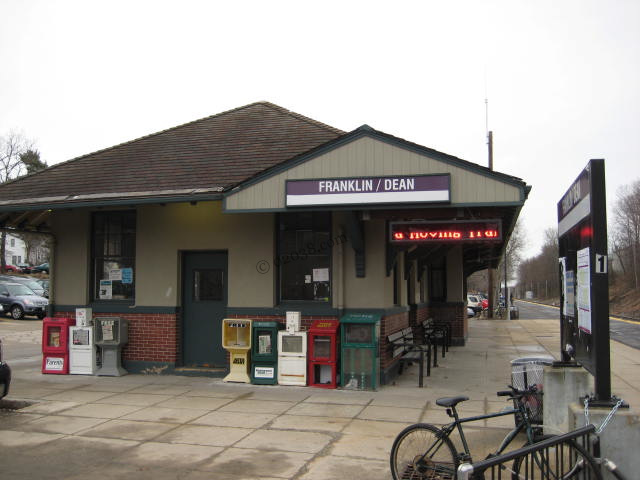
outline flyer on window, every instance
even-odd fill
[[[112,299],[112,281],[110,280],[100,280],[99,293],[99,298],[102,299]]]
[[[590,278],[591,280],[590,269],[590,249],[587,247],[577,252],[577,295],[578,317],[578,326],[580,330],[590,334],[592,330],[591,317]]]

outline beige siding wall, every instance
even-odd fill
[[[53,282],[52,295],[51,302],[62,305],[85,305],[89,303],[89,295],[88,290],[89,282],[90,244],[89,232],[90,228],[90,215],[87,210],[57,210],[51,217],[52,230],[55,236],[55,246],[52,263],[53,269],[51,277]]]
[[[221,202],[202,202],[195,205],[185,204],[152,205],[139,207],[137,216],[136,283],[136,306],[180,306],[180,252],[185,251],[224,250],[228,252],[228,306],[233,307],[274,307],[276,271],[273,261],[275,250],[274,214],[222,214]],[[332,270],[333,306],[347,308],[393,308],[393,275],[386,276],[385,220],[364,221],[366,274],[365,278],[357,278],[355,270],[355,254],[348,238],[340,247],[334,245]],[[52,224],[56,239],[54,263],[54,303],[61,305],[84,305],[89,303],[90,233],[91,212],[87,210],[56,211],[52,217]],[[454,248],[447,257],[448,301],[462,301],[461,248]],[[398,257],[399,297],[401,305],[407,305],[407,283],[404,279],[404,260],[402,252]],[[333,238],[336,242],[342,232],[348,232],[346,215],[337,211],[333,216]],[[262,260],[269,262],[270,270],[265,274],[258,273],[255,266]],[[417,278],[412,274],[412,281],[417,283]],[[415,295],[419,299],[418,286]]]
[[[343,245],[344,259],[344,308],[387,308],[393,306],[393,276],[387,277],[385,269],[385,222],[380,220],[363,221],[365,238],[365,278],[356,278],[355,255],[351,242],[347,242]],[[345,225],[346,219],[340,212],[334,214],[334,225]],[[334,287],[334,307],[338,306],[335,300],[337,298],[336,289],[340,287],[337,283]],[[348,231],[345,226],[344,231]]]
[[[365,136],[346,145],[287,170],[227,197],[226,204],[227,210],[278,209],[285,207],[285,179],[292,179],[404,175],[433,174],[451,173],[451,204],[514,202],[521,201],[519,188],[509,185],[490,177],[400,148]]]
[[[272,214],[222,215],[221,202],[202,202],[195,205],[185,204],[169,204],[165,206],[145,206],[138,209],[136,305],[171,306],[180,305],[180,252],[190,250],[228,250],[228,306],[233,307],[272,307],[275,272],[272,263],[274,252],[274,219]],[[271,267],[268,273],[260,275],[255,266],[264,259]]]
[[[187,250],[228,250],[228,306],[233,307],[273,307],[275,272],[273,264],[274,248],[274,218],[272,214],[222,215],[221,202],[203,202],[195,205],[185,204],[169,204],[165,206],[143,206],[138,208],[135,280],[136,288],[136,306],[175,306],[180,304],[180,252]],[[81,305],[89,303],[90,233],[90,210],[56,211],[52,218],[53,229],[56,236],[54,283],[55,303],[63,305]],[[268,273],[260,274],[256,269],[256,264],[265,259],[271,267]]]

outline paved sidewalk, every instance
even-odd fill
[[[549,353],[557,357],[559,338],[556,320],[526,320],[520,321],[470,320],[470,339],[466,347],[454,347],[425,380],[425,388],[417,389],[417,365],[410,368],[393,384],[372,393],[297,387],[226,384],[216,379],[177,376],[131,375],[116,378],[108,377],[41,375],[39,369],[16,369],[9,399],[34,402],[21,410],[0,412],[0,477],[27,479],[83,479],[89,477],[108,479],[283,479],[319,480],[353,478],[390,479],[388,456],[394,438],[403,427],[417,421],[440,423],[449,421],[443,409],[435,405],[436,398],[463,393],[471,398],[459,408],[464,415],[498,411],[507,404],[494,395],[509,382],[511,358]],[[613,391],[630,403],[633,411],[640,407],[640,351],[612,341]],[[512,416],[477,423],[466,429],[476,458],[497,445],[513,422]]]

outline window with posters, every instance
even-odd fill
[[[136,228],[136,212],[132,210],[121,210],[123,211],[100,212],[94,212],[92,226],[92,257],[93,299],[102,301],[121,300],[133,300],[135,296],[135,278],[134,274],[135,260]]]
[[[331,278],[330,272],[332,243],[330,236],[331,226],[331,212],[297,212],[280,215],[279,220],[278,250],[277,265],[280,278],[280,301],[307,301],[330,302]]]

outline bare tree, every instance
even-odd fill
[[[526,232],[520,217],[516,223],[507,244],[505,252],[507,265],[506,274],[505,271],[505,255],[501,260],[497,270],[498,278],[505,275],[504,280],[505,289],[511,279],[515,277],[514,273],[517,272],[519,264],[522,260],[522,254],[523,250],[526,246]]]
[[[559,291],[558,268],[558,244],[557,229],[552,227],[544,231],[544,243],[540,252],[537,256],[528,259],[521,262],[518,269],[519,289],[522,291],[533,291],[536,298],[547,298],[554,297]]]
[[[506,250],[509,279],[513,278],[513,273],[516,272],[518,266],[521,261],[523,249],[526,247],[526,234],[525,229],[520,219],[518,219],[507,244]],[[481,270],[471,275],[467,280],[467,286],[470,291],[488,291],[488,270]],[[502,259],[497,270],[498,274],[496,278],[500,278],[504,271],[504,264]],[[489,293],[493,295],[494,291]]]
[[[11,132],[5,136],[0,136],[0,183],[6,182],[23,174],[26,170],[25,164],[21,161],[21,156],[27,152],[33,149],[33,142],[25,138],[22,134],[15,132]],[[0,234],[0,272],[6,271],[6,231],[3,230]]]
[[[28,151],[33,149],[33,142],[25,138],[21,133],[11,132],[5,136],[0,136],[0,184],[22,175],[27,170],[20,157]]]
[[[632,281],[635,288],[639,288],[639,267],[638,250],[640,247],[640,180],[637,180],[631,184],[623,186],[618,189],[616,202],[614,212],[613,238],[614,242],[612,246],[615,254],[619,260],[624,274],[632,276]]]

